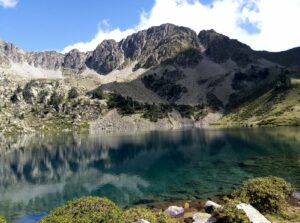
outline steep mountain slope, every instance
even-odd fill
[[[134,34],[119,42],[112,40],[105,40],[92,52],[82,53],[77,50],[73,50],[66,54],[51,51],[45,52],[26,52],[9,43],[0,40],[0,95],[2,99],[0,117],[1,122],[0,129],[5,129],[13,123],[19,123],[16,128],[23,129],[41,128],[43,122],[55,127],[59,123],[65,127],[94,125],[100,128],[110,125],[107,121],[104,125],[102,120],[113,119],[109,111],[115,108],[123,115],[138,115],[141,119],[148,118],[153,121],[163,120],[172,124],[179,116],[201,122],[197,125],[210,122],[250,101],[257,99],[271,91],[279,84],[289,89],[289,76],[295,73],[299,64],[299,52],[298,48],[283,52],[275,53],[253,51],[249,46],[218,33],[213,30],[201,31],[198,35],[189,28],[176,26],[171,24],[164,24]],[[287,65],[293,68],[286,71]],[[110,118],[105,118],[108,112]]]
[[[300,126],[300,79],[291,79],[291,88],[281,88],[278,86],[257,97],[243,103],[237,108],[229,112],[223,119],[219,120],[216,124],[231,125],[242,125],[246,126],[259,125],[291,125]]]

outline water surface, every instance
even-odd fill
[[[87,195],[105,196],[111,199],[123,207],[129,205],[140,203],[156,202],[170,200],[205,198],[212,195],[229,193],[246,179],[260,176],[273,175],[280,176],[291,182],[299,189],[300,185],[300,128],[260,128],[258,129],[195,129],[165,132],[155,132],[126,135],[79,135],[71,133],[55,135],[26,136],[11,138],[1,138],[0,147],[0,214],[5,215],[8,219],[19,222],[34,222],[42,213],[46,213],[65,202],[75,198]]]

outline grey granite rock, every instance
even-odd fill
[[[101,74],[106,74],[118,68],[122,63],[124,59],[123,60],[123,55],[122,51],[119,47],[117,42],[114,40],[105,40],[94,50],[92,54],[87,60],[87,66]]]
[[[27,60],[27,62],[31,65],[36,66],[34,67],[39,67],[50,70],[57,70],[61,68],[63,63],[64,55],[54,51],[46,51],[44,52],[37,52],[29,53]]]
[[[63,63],[63,67],[66,68],[78,70],[82,70],[86,68],[86,64],[85,64],[87,56],[87,54],[85,53],[83,53],[76,49],[74,49],[72,50],[66,54],[65,55]]]

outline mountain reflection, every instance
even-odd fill
[[[70,133],[66,133],[58,135],[30,135],[11,138],[1,138],[0,147],[0,213],[6,215],[11,219],[28,213],[43,212],[48,211],[66,201],[80,196],[89,195],[106,196],[122,205],[126,205],[141,201],[155,201],[167,199],[179,199],[206,196],[219,193],[226,193],[246,179],[252,177],[272,174],[284,177],[300,187],[300,131],[296,128],[278,128],[274,129],[228,129],[190,130],[167,132],[156,132],[126,135],[81,135]]]

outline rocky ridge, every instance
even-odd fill
[[[110,93],[122,96],[118,104],[117,110],[123,109],[123,115],[139,114],[142,122],[144,116],[157,122],[169,117],[163,125],[169,127],[170,118],[173,120],[172,112],[179,112],[182,118],[188,118],[197,126],[213,117],[219,117],[246,102],[258,97],[279,86],[283,91],[292,87],[289,78],[292,72],[287,72],[285,64],[297,69],[298,59],[297,49],[277,53],[259,52],[240,42],[229,38],[212,30],[201,31],[198,35],[191,29],[170,24],[165,24],[135,33],[120,41],[106,40],[99,44],[94,51],[83,53],[75,49],[63,54],[54,51],[38,52],[26,52],[16,47],[12,44],[0,41],[0,76],[1,80],[0,93],[3,100],[0,118],[6,120],[2,123],[9,123],[17,117],[26,117],[17,123],[25,123],[19,128],[24,129],[32,120],[27,120],[28,114],[33,120],[36,115],[32,115],[33,111],[38,108],[39,122],[44,122],[43,118],[47,116],[50,120],[58,114],[62,117],[75,117],[67,121],[73,123],[75,119],[84,117],[84,122],[96,121],[91,125],[101,127],[108,125],[103,116],[110,114],[108,110],[116,108],[107,106]],[[95,98],[88,93],[97,90],[107,93],[106,97]],[[77,92],[76,98],[69,98],[68,95],[72,88]],[[180,119],[173,121],[178,127],[183,125]],[[87,107],[96,115],[84,111]],[[128,126],[124,123],[116,126]],[[51,98],[58,99],[51,103]],[[17,115],[15,111],[21,111]]]

